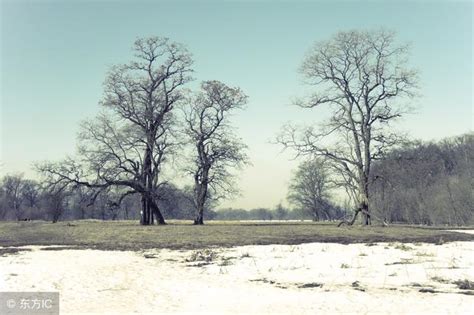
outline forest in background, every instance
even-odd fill
[[[386,157],[375,164],[371,188],[371,200],[374,210],[378,216],[383,218],[388,222],[399,222],[432,225],[444,224],[451,225],[473,224],[474,202],[473,188],[474,162],[474,134],[470,133],[465,135],[443,140],[436,143],[419,141],[390,152]]]

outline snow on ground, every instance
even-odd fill
[[[470,234],[474,234],[474,230],[446,230],[452,232],[465,233]]]
[[[43,250],[45,247],[27,246],[30,250],[0,257],[0,291],[59,291],[61,299],[61,314],[102,313],[205,314],[338,314],[344,313],[373,314],[472,314],[474,296],[463,294],[452,281],[468,279],[474,281],[474,242],[454,242],[441,245],[388,243],[346,245],[330,243],[317,243],[297,245],[281,245],[247,246],[199,251],[149,250],[140,252],[67,249],[61,250]]]

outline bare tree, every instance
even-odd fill
[[[402,137],[388,128],[391,122],[405,114],[410,108],[400,100],[413,97],[417,86],[417,73],[407,65],[408,45],[396,45],[394,33],[382,30],[370,32],[358,31],[340,32],[329,40],[316,43],[304,61],[301,69],[309,85],[316,87],[316,92],[307,99],[297,101],[297,105],[306,108],[314,108],[324,105],[332,107],[332,116],[321,128],[307,128],[302,130],[288,125],[277,140],[286,147],[295,149],[298,154],[303,154],[322,156],[333,162],[337,172],[342,178],[341,182],[349,186],[355,196],[357,207],[353,219],[348,223],[353,225],[360,211],[364,216],[364,224],[370,224],[370,202],[369,183],[372,161],[380,157],[389,148],[400,142]]]
[[[23,220],[24,211],[23,207],[24,199],[23,191],[25,182],[22,175],[16,174],[14,175],[7,175],[3,177],[1,187],[4,197],[7,209],[13,210],[15,216],[17,220]]]
[[[329,195],[330,183],[329,174],[326,166],[321,158],[315,158],[301,163],[295,173],[290,183],[288,196],[288,200],[302,210],[310,214],[316,222],[322,219],[331,219],[331,206],[329,200],[330,196]]]
[[[74,217],[78,219],[86,219],[88,215],[88,207],[90,211],[92,195],[94,192],[86,187],[82,186],[78,186],[75,190],[74,188],[72,195],[70,199],[70,207],[74,213]]]
[[[195,148],[194,168],[192,172],[194,177],[194,201],[197,214],[194,223],[198,225],[203,224],[204,208],[211,198],[216,199],[229,194],[234,188],[231,183],[231,174],[228,168],[241,166],[248,160],[244,151],[246,147],[233,133],[228,119],[231,112],[242,107],[246,103],[247,97],[239,88],[233,88],[217,81],[206,81],[201,84],[201,91],[190,100],[190,105],[185,109],[186,131]]]
[[[101,103],[107,111],[94,121],[83,123],[80,138],[79,157],[75,159],[69,158],[60,163],[44,163],[37,167],[48,178],[48,182],[53,186],[70,185],[81,185],[96,190],[95,198],[103,191],[112,186],[122,188],[119,203],[127,196],[133,194],[140,194],[142,203],[141,225],[153,224],[155,216],[159,224],[165,224],[165,220],[158,207],[156,193],[160,183],[159,175],[167,154],[173,143],[171,130],[173,122],[172,110],[183,97],[183,87],[190,79],[192,60],[189,53],[182,45],[172,42],[166,38],[151,37],[151,38],[135,40],[134,48],[136,60],[128,64],[112,67],[104,83],[104,96]]]
[[[26,206],[31,207],[29,208],[37,207],[40,197],[39,195],[40,191],[39,192],[40,187],[39,187],[38,183],[33,180],[29,179],[24,179],[23,182],[22,196],[26,203]]]
[[[43,194],[42,202],[47,214],[48,214],[53,223],[57,223],[64,213],[68,205],[68,198],[70,197],[71,193],[68,186],[64,186],[59,189],[54,188],[50,190],[45,190]]]

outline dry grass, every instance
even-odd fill
[[[298,244],[312,242],[333,242],[345,244],[358,243],[393,242],[407,243],[420,242],[437,243],[441,237],[446,242],[453,241],[474,241],[474,235],[444,231],[445,230],[402,226],[378,227],[374,226],[366,227],[361,226],[345,227],[339,228],[333,223],[293,222],[289,223],[281,222],[276,223],[211,222],[203,226],[196,226],[180,221],[172,221],[166,226],[141,226],[135,221],[106,221],[84,220],[82,221],[52,223],[40,221],[20,222],[0,222],[0,246],[45,245],[63,245],[102,249],[133,250],[152,248],[197,249],[212,247],[229,247],[243,245],[276,244]]]
[[[195,250],[187,260],[186,258],[186,262],[210,262],[214,261],[217,257],[218,256],[216,252],[210,249],[205,249],[201,250]]]
[[[453,283],[457,285],[459,289],[466,290],[474,290],[474,281],[471,281],[467,279],[463,279],[465,280],[460,280],[453,282]]]

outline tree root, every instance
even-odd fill
[[[351,221],[346,220],[342,220],[337,226],[338,227],[340,227],[344,225],[352,226],[354,223],[358,215],[362,210],[361,208],[358,208],[355,212],[353,217]]]
[[[353,217],[350,221],[345,219],[338,223],[337,227],[340,227],[344,225],[351,226],[354,224],[357,217],[359,213],[360,212],[369,216],[369,220],[373,217],[380,220],[382,222],[382,226],[386,228],[389,224],[385,221],[387,220],[378,218],[372,214],[371,214],[364,209],[358,208],[355,212]]]

